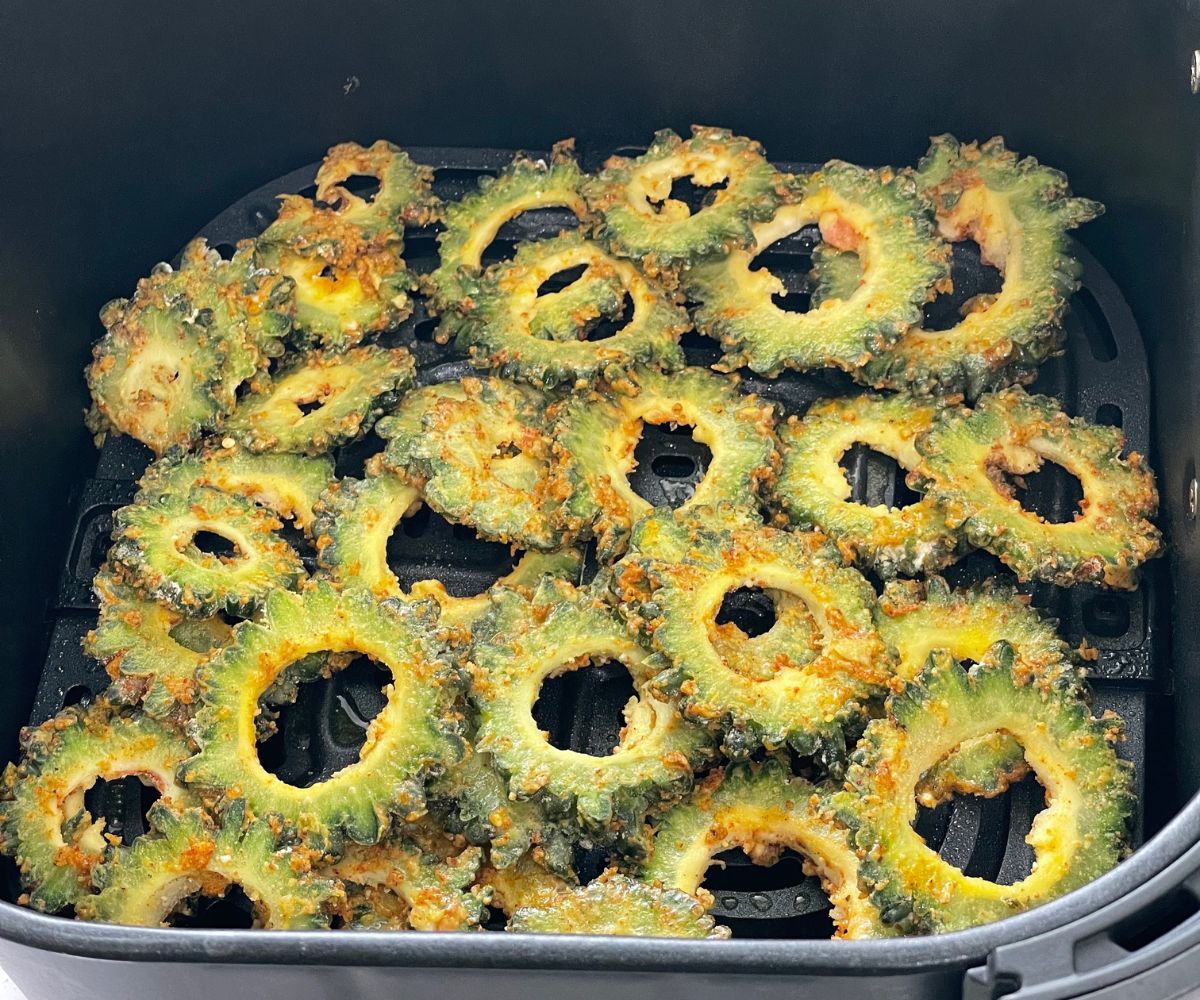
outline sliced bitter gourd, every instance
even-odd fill
[[[887,931],[858,883],[859,860],[846,827],[836,819],[826,801],[829,792],[799,777],[791,776],[785,763],[772,757],[761,764],[734,765],[705,779],[685,801],[671,807],[656,820],[653,852],[638,874],[644,881],[697,896],[703,892],[703,880],[716,854],[739,848],[757,865],[774,865],[788,847],[803,856],[805,873],[818,875],[833,907],[829,913],[839,938],[879,937]]]
[[[275,532],[283,525],[277,518],[242,495],[224,493],[209,486],[198,486],[185,493],[166,493],[123,507],[114,514],[114,540],[109,558],[122,565],[135,585],[153,598],[192,615],[204,617],[222,611],[241,616],[251,611],[275,589],[292,587],[305,576],[303,564],[297,552]],[[215,535],[234,545],[236,552],[230,557],[203,551],[194,544],[201,533]]]
[[[830,366],[852,371],[889,346],[922,318],[922,307],[949,278],[948,248],[936,237],[931,210],[909,174],[870,170],[833,160],[811,176],[797,179],[798,190],[767,219],[753,226],[753,238],[746,249],[736,249],[722,259],[697,264],[683,275],[689,297],[700,303],[693,316],[699,329],[721,340],[725,353],[720,366],[727,371],[745,366],[771,376],[786,368],[805,370]],[[827,244],[856,253],[863,273],[846,298],[830,298],[831,285],[824,287],[819,306],[800,314],[783,310],[771,298],[786,291],[781,281],[766,269],[752,270],[753,260],[774,242],[811,224],[818,224]]]
[[[526,854],[508,868],[499,868],[489,863],[481,869],[478,881],[492,891],[492,905],[511,917],[517,909],[538,904],[548,897],[553,897],[562,892],[571,890],[577,883],[552,874]]]
[[[851,841],[863,852],[859,878],[885,922],[907,932],[937,932],[961,929],[1005,917],[1045,902],[1089,882],[1117,864],[1128,851],[1128,823],[1135,807],[1131,764],[1117,758],[1111,742],[1120,736],[1120,720],[1108,713],[1099,721],[1091,716],[1082,684],[1065,673],[1050,677],[1021,669],[1010,645],[1001,642],[966,672],[949,653],[935,650],[920,677],[888,701],[887,717],[870,722],[852,758],[847,790],[836,797],[842,819],[855,830]],[[1027,839],[1036,857],[1031,874],[1009,886],[966,875],[932,850],[912,827],[917,808],[916,787],[922,775],[963,742],[998,732],[1010,733],[1024,745],[1026,757],[1046,791],[1047,807],[1035,817]]]
[[[153,805],[147,817],[158,834],[142,837],[130,847],[118,849],[115,856],[93,872],[98,894],[81,900],[75,911],[84,920],[150,927],[163,926],[191,896],[221,897],[233,884],[241,887],[253,905],[256,927],[294,930],[328,928],[332,913],[341,906],[342,889],[336,881],[317,877],[311,872],[316,855],[265,820],[246,821],[244,802],[232,802],[217,824],[199,808],[175,810],[160,801]]]
[[[365,591],[338,591],[322,581],[297,594],[275,590],[264,604],[261,622],[244,622],[237,628],[234,640],[199,673],[201,704],[196,716],[196,734],[201,750],[180,772],[186,782],[222,791],[227,799],[244,798],[251,813],[258,817],[278,816],[322,844],[340,845],[342,833],[357,843],[375,843],[387,829],[392,817],[418,816],[424,809],[424,780],[462,756],[461,718],[453,706],[460,679],[433,638],[433,608],[426,603],[378,602]],[[319,651],[365,653],[391,671],[386,704],[371,724],[359,759],[327,779],[305,787],[291,786],[266,770],[258,758],[254,729],[261,696],[290,664]]]
[[[547,398],[536,390],[495,379],[468,378],[456,383],[435,384],[410,393],[392,415],[380,421],[376,432],[389,441],[381,463],[417,484],[430,507],[451,520],[469,525],[486,538],[549,551],[561,548],[565,540],[553,516],[560,500],[551,492],[551,443],[547,426]]]
[[[673,371],[685,363],[678,339],[691,326],[686,312],[628,261],[617,259],[578,232],[566,232],[555,238],[521,245],[512,261],[496,264],[477,283],[471,294],[473,309],[456,328],[458,345],[469,350],[473,365],[545,388],[590,383],[602,377],[616,382],[634,365],[651,365]],[[582,266],[583,274],[562,290],[539,295],[539,290],[553,275]],[[628,320],[613,335],[597,340],[587,340],[591,323],[602,318]],[[629,317],[622,315],[627,295],[632,306]]]
[[[291,281],[253,266],[249,252],[240,252],[228,263],[199,239],[185,247],[179,271],[160,263],[139,283],[132,299],[113,299],[100,313],[107,334],[96,343],[87,376],[96,409],[88,420],[99,434],[110,428],[138,439],[160,454],[173,444],[188,446],[234,407],[237,388],[283,349],[281,339],[290,328],[293,288]]]
[[[600,174],[585,185],[585,195],[592,210],[601,214],[600,237],[620,254],[641,261],[651,274],[727,253],[732,248],[750,246],[754,239],[752,224],[769,219],[782,198],[786,183],[765,158],[760,144],[722,129],[693,125],[691,138],[684,140],[671,130],[658,131],[646,153],[635,159],[611,157]],[[684,202],[671,198],[672,182],[689,176],[697,186],[711,187],[725,181],[724,188],[715,188],[694,214]]]
[[[673,705],[652,695],[646,687],[651,675],[646,651],[631,639],[612,609],[587,590],[579,590],[564,581],[545,578],[530,600],[513,591],[498,589],[491,592],[492,609],[476,624],[472,654],[472,699],[479,713],[478,748],[492,755],[501,771],[507,775],[512,796],[545,802],[552,813],[564,816],[597,842],[611,842],[637,829],[647,807],[690,787],[694,770],[712,757],[712,743],[703,730],[684,720]],[[629,670],[638,694],[625,708],[625,723],[619,744],[606,757],[553,747],[534,719],[533,708],[545,679],[607,659],[619,661]]]
[[[1149,520],[1157,511],[1158,498],[1153,474],[1136,451],[1122,457],[1125,441],[1119,429],[1066,416],[1054,399],[1014,388],[983,396],[974,409],[950,408],[944,410],[926,435],[916,441],[922,461],[917,471],[921,485],[945,510],[948,523],[960,531],[970,543],[993,552],[1024,580],[1035,578],[1066,586],[1076,583],[1095,583],[1122,589],[1135,589],[1139,565],[1160,553],[1161,533]],[[1083,492],[1081,511],[1072,522],[1052,523],[1023,508],[1004,476],[1030,474],[1047,460],[1060,465],[1079,479]]]
[[[78,902],[90,891],[90,874],[110,845],[103,816],[93,820],[85,805],[85,794],[98,780],[115,781],[132,775],[156,789],[164,801],[180,807],[193,803],[193,794],[176,781],[176,769],[191,753],[188,743],[177,731],[143,715],[121,712],[102,700],[87,708],[69,708],[37,728],[22,731],[20,763],[6,767],[0,787],[0,851],[15,857],[27,897],[22,900],[35,909],[51,913]]]
[[[370,345],[340,353],[312,352],[274,377],[262,376],[252,383],[252,392],[243,398],[222,427],[225,434],[241,440],[252,452],[275,451],[317,455],[362,436],[414,380],[415,362],[403,346],[388,350]]]
[[[930,427],[940,405],[903,394],[888,397],[867,395],[817,401],[799,421],[793,417],[779,433],[784,446],[783,468],[774,495],[793,522],[804,528],[816,528],[831,536],[846,559],[864,564],[885,577],[934,571],[954,561],[961,553],[958,534],[947,525],[941,507],[928,496],[906,507],[871,506],[853,501],[840,461],[850,448],[861,443],[894,459],[909,474],[921,461],[913,441]]]
[[[679,890],[658,888],[614,872],[607,872],[588,885],[540,896],[534,904],[516,909],[506,930],[517,933],[572,934],[721,939],[730,937],[729,929],[716,923],[699,900]]]
[[[588,530],[597,536],[599,557],[604,561],[624,550],[631,527],[653,508],[631,488],[627,477],[636,464],[634,453],[645,423],[693,426],[695,439],[709,447],[712,458],[693,494],[680,509],[723,503],[749,510],[757,510],[759,489],[772,481],[779,461],[773,429],[774,407],[738,390],[736,381],[694,367],[669,375],[642,368],[632,373],[622,392],[575,394],[562,404],[554,432],[558,468],[555,475],[563,482],[564,502],[561,513],[572,530]]]
[[[881,692],[892,674],[888,653],[872,622],[873,590],[857,571],[842,566],[835,548],[815,533],[780,531],[712,508],[698,508],[686,519],[661,509],[635,526],[628,554],[615,567],[613,585],[631,627],[646,636],[656,650],[654,688],[678,700],[688,717],[723,730],[725,752],[738,760],[762,746],[773,748],[789,744],[802,754],[837,755],[843,744],[842,724],[862,713],[865,700]],[[818,628],[815,638],[808,627],[795,630],[795,656],[789,655],[786,634],[780,637],[778,654],[771,663],[750,663],[746,657],[723,658],[714,642],[715,618],[726,593],[746,586],[788,593],[804,602]]]
[[[431,302],[435,310],[443,313],[450,309],[469,311],[472,306],[471,291],[462,278],[477,276],[481,270],[483,255],[503,225],[526,211],[548,208],[567,208],[583,220],[588,212],[580,190],[584,175],[575,161],[573,140],[555,144],[550,163],[520,154],[496,177],[482,176],[477,191],[443,206],[440,219],[445,227],[439,238],[440,265],[430,276],[432,284]]]
[[[871,360],[861,376],[871,384],[931,392],[964,393],[971,400],[984,391],[1031,380],[1044,359],[1061,352],[1063,341],[1061,322],[1068,299],[1078,287],[1081,267],[1071,252],[1067,232],[1102,213],[1100,203],[1071,196],[1065,176],[1031,158],[1021,159],[998,139],[964,145],[948,135],[935,137],[917,172],[916,181],[934,204],[940,233],[950,241],[973,239],[979,244],[983,261],[1000,269],[1004,283],[998,294],[978,297],[965,304],[961,322],[945,331],[908,330],[889,352]]]

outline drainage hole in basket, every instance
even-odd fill
[[[105,819],[103,834],[120,839],[121,843],[127,845],[147,831],[149,826],[146,816],[151,807],[160,797],[159,790],[133,774],[110,781],[99,779],[86,792],[84,798],[85,808],[94,820]]]
[[[856,444],[845,452],[839,462],[854,502],[871,506],[885,505],[890,509],[902,509],[922,500],[923,495],[907,486],[906,473],[895,459],[863,444]]]
[[[1080,502],[1084,496],[1081,481],[1066,468],[1047,460],[1037,471],[1019,476],[1005,473],[1005,480],[1011,489],[1013,497],[1025,510],[1035,513],[1050,523],[1070,523],[1080,512]]]
[[[940,332],[956,327],[966,314],[987,304],[988,297],[1000,292],[1003,286],[1003,276],[999,269],[982,261],[980,247],[975,241],[967,239],[953,244],[952,272],[953,290],[948,293],[941,293],[924,307],[924,321],[922,325],[925,330]]]
[[[1110,593],[1100,593],[1088,599],[1083,606],[1082,615],[1085,628],[1090,634],[1106,638],[1119,638],[1129,631],[1131,618],[1129,604],[1124,596]]]
[[[712,458],[711,449],[693,437],[693,428],[687,424],[675,426],[645,423],[634,451],[635,468],[629,473],[630,486],[636,494],[655,506],[680,507],[690,499],[703,478]]]
[[[624,710],[631,700],[638,696],[628,669],[618,661],[600,661],[548,678],[543,682],[532,714],[540,729],[547,733],[549,743],[559,750],[573,750],[599,757],[609,756],[620,743],[622,730],[626,724]]]
[[[1118,346],[1103,310],[1089,289],[1085,287],[1079,289],[1072,300],[1067,319],[1077,321],[1082,328],[1090,351],[1094,359],[1102,363],[1114,362],[1118,355]]]
[[[1114,427],[1120,429],[1123,425],[1123,414],[1120,407],[1111,403],[1101,404],[1097,409],[1095,420],[1097,424]]]
[[[90,704],[94,698],[94,693],[90,687],[84,684],[78,684],[72,686],[65,691],[62,696],[62,704],[64,708],[77,705],[86,706]]]

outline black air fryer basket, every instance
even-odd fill
[[[523,149],[534,153],[574,134],[586,169],[646,142],[656,127],[716,123],[755,137],[790,171],[835,156],[863,163],[913,163],[933,132],[982,139],[994,134],[1068,172],[1076,192],[1103,200],[1109,211],[1082,234],[1083,286],[1067,319],[1068,354],[1045,365],[1034,388],[1059,397],[1070,412],[1119,427],[1157,471],[1169,557],[1151,567],[1137,593],[1034,586],[1033,602],[1058,617],[1065,638],[1098,649],[1090,671],[1097,709],[1114,708],[1129,724],[1121,753],[1136,763],[1141,797],[1136,853],[1116,870],[1065,898],[1004,922],[936,938],[831,943],[826,898],[795,860],[764,869],[732,862],[709,886],[733,942],[429,934],[255,932],[236,928],[236,913],[209,913],[208,926],[157,931],[70,922],[16,907],[13,871],[0,872],[0,962],[31,1000],[53,997],[284,997],[484,991],[490,996],[790,994],[829,998],[857,988],[874,997],[1178,997],[1200,983],[1200,702],[1195,391],[1200,362],[1194,178],[1200,60],[1200,11],[1194,3],[866,2],[641,5],[622,1],[602,5],[212,4],[171,11],[134,4],[0,11],[0,503],[0,625],[4,650],[0,737],[11,760],[20,726],[92,697],[108,680],[78,645],[96,617],[90,581],[107,548],[113,510],[129,501],[150,453],[130,438],[109,439],[97,456],[79,417],[87,399],[81,371],[98,330],[97,309],[198,232],[219,250],[260,232],[275,215],[275,195],[311,185],[317,159],[333,141],[388,137],[434,168],[437,194],[456,198]],[[370,674],[351,668],[301,696],[272,745],[276,773],[298,784],[351,762],[381,695]],[[918,830],[967,874],[1011,881],[1031,860],[1024,836],[1042,798],[1030,778],[995,800],[961,799],[922,815]],[[477,592],[506,569],[507,552],[433,516],[406,518],[391,561],[402,583],[437,575],[451,591]],[[538,701],[539,720],[559,744],[594,751],[613,745],[624,674],[597,669],[575,673]],[[638,449],[634,488],[657,504],[678,502],[703,473],[705,450],[688,436],[649,426]],[[469,369],[419,308],[384,341],[409,346],[425,382],[461,377]],[[747,379],[746,388],[800,414],[814,398],[850,391],[848,380],[823,373]],[[800,292],[816,233],[803,232],[772,248],[770,268]],[[896,473],[863,453],[850,466],[856,500],[892,501]],[[970,249],[955,247],[953,309],[992,280]],[[501,231],[498,248],[558,230],[571,219],[547,210],[524,215]],[[113,829],[138,830],[142,803],[113,785],[100,804]],[[1025,501],[1048,516],[1073,509],[1067,482],[1044,476]],[[408,235],[405,259],[420,272],[436,263],[434,231]],[[973,555],[954,568],[954,583],[994,573],[990,557]],[[692,364],[716,361],[714,343],[691,334],[683,341]],[[339,452],[338,474],[361,474],[366,443]],[[750,597],[731,612],[749,630],[763,611]]]

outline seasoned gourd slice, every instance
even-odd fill
[[[255,926],[271,929],[303,930],[329,927],[332,912],[339,907],[344,893],[337,881],[316,877],[311,870],[317,855],[262,818],[247,823],[243,801],[231,802],[218,825],[200,808],[172,809],[160,800],[151,807],[148,817],[156,833],[139,838],[131,847],[118,849],[111,859],[92,873],[99,893],[81,900],[75,909],[79,918],[87,920],[148,927],[167,926],[170,917],[193,895],[222,897],[233,884],[241,887],[254,906]]]
[[[720,365],[724,371],[747,366],[756,372],[773,376],[785,368],[805,370],[830,366],[853,371],[890,345],[923,317],[921,308],[949,278],[948,250],[935,233],[931,209],[909,174],[870,170],[833,160],[811,176],[794,179],[799,189],[768,218],[752,226],[753,240],[720,259],[699,263],[683,274],[688,296],[700,303],[693,316],[699,329],[721,340],[725,353]],[[824,241],[840,249],[855,252],[862,269],[861,279],[847,288],[847,298],[830,297],[827,285],[818,306],[803,313],[787,312],[771,300],[786,291],[781,280],[766,269],[752,270],[753,259],[778,240],[811,224],[819,224]]]
[[[303,340],[338,349],[354,345],[370,333],[388,329],[403,320],[411,310],[410,294],[417,282],[402,260],[404,225],[431,222],[436,203],[430,191],[432,171],[414,164],[404,151],[381,140],[365,150],[353,143],[334,146],[317,174],[317,202],[297,195],[283,195],[277,218],[251,246],[259,263],[292,279],[295,284],[295,328]],[[381,186],[372,200],[364,200],[341,185],[354,174],[374,177]]]
[[[967,672],[943,649],[933,652],[923,673],[888,702],[886,718],[871,721],[852,758],[846,791],[836,796],[841,817],[854,829],[853,843],[863,852],[859,878],[885,922],[905,932],[938,932],[956,930],[999,919],[1040,904],[1087,883],[1117,864],[1128,853],[1128,824],[1135,807],[1131,764],[1116,757],[1111,742],[1120,736],[1120,720],[1108,712],[1099,721],[1091,716],[1082,683],[1065,673],[1051,676],[1021,669],[1010,644],[1001,641]],[[1032,873],[1009,886],[966,875],[938,856],[912,827],[917,808],[916,787],[922,776],[949,752],[969,740],[997,732],[1009,733],[1023,744],[1027,760],[1046,790],[1047,807],[1036,816],[1026,839],[1036,853]]]
[[[1136,451],[1122,458],[1125,442],[1121,430],[1066,416],[1055,399],[1014,388],[983,396],[975,409],[947,408],[917,444],[922,460],[917,470],[918,484],[945,509],[947,522],[962,533],[969,543],[992,551],[1024,580],[1036,578],[1067,587],[1075,583],[1094,583],[1122,589],[1135,589],[1139,565],[1161,552],[1161,533],[1149,520],[1157,511],[1158,497],[1153,473]],[[1004,475],[1022,476],[1038,470],[1046,460],[1057,463],[1079,479],[1083,492],[1081,511],[1072,522],[1050,523],[1022,507]]]
[[[573,139],[555,144],[550,162],[520,154],[496,177],[480,177],[478,190],[442,207],[441,215],[444,231],[439,234],[439,266],[430,276],[432,288],[430,302],[435,311],[443,313],[449,310],[469,311],[473,305],[469,283],[464,285],[463,276],[474,277],[480,273],[484,254],[503,225],[526,211],[549,208],[567,208],[582,220],[588,215],[580,189],[585,176],[576,163]]]
[[[548,388],[594,382],[601,377],[617,382],[633,365],[653,365],[672,371],[685,363],[678,340],[691,325],[686,312],[631,263],[613,256],[575,230],[550,239],[521,245],[513,260],[492,266],[471,291],[472,310],[456,328],[458,347],[468,349],[474,366],[496,370],[501,375]],[[553,275],[583,266],[583,274],[563,289],[539,295],[539,290]],[[609,337],[589,341],[590,323],[603,318],[628,321]],[[622,313],[627,295],[632,307],[628,318]]]
[[[671,130],[658,131],[646,153],[635,159],[613,156],[600,174],[586,183],[584,190],[590,208],[601,215],[600,236],[617,253],[640,261],[650,274],[727,253],[730,249],[753,244],[752,224],[769,219],[784,193],[785,181],[765,159],[761,145],[723,129],[693,126],[691,138],[684,140]],[[684,202],[671,198],[672,182],[690,176],[696,185],[715,188],[694,214]]]
[[[185,493],[167,493],[126,506],[114,514],[114,542],[109,558],[121,565],[138,588],[153,598],[191,615],[205,617],[223,611],[240,616],[251,612],[273,589],[293,587],[306,575],[299,554],[276,533],[283,523],[242,495],[228,494],[208,486],[198,486]],[[194,542],[200,534],[216,535],[232,545],[236,551],[230,556],[203,551]]]
[[[623,552],[632,524],[653,510],[650,504],[634,492],[627,478],[636,465],[634,453],[645,423],[693,426],[695,439],[707,445],[713,455],[704,476],[680,510],[697,505],[724,503],[750,510],[757,509],[759,489],[772,480],[779,462],[773,427],[773,405],[738,390],[737,381],[694,367],[669,375],[642,368],[633,372],[621,392],[576,393],[563,402],[554,431],[558,478],[566,497],[561,512],[571,530],[588,530],[598,538],[598,555],[603,561]]]
[[[770,866],[789,848],[802,855],[805,873],[819,877],[832,905],[830,915],[839,938],[879,937],[887,930],[858,884],[859,859],[849,840],[848,831],[825,802],[830,791],[790,775],[785,762],[769,757],[761,764],[735,764],[706,778],[686,800],[667,809],[656,821],[652,855],[639,871],[639,877],[649,883],[701,896],[706,873],[718,853],[739,848],[756,864]]]
[[[1078,289],[1081,267],[1071,252],[1068,231],[1100,215],[1104,207],[1095,201],[1070,196],[1066,176],[1028,157],[1021,159],[998,138],[964,145],[949,135],[935,137],[916,174],[917,183],[934,204],[941,236],[954,242],[972,238],[979,244],[983,261],[999,269],[1004,279],[999,294],[976,297],[965,305],[961,322],[947,330],[933,331],[910,328],[888,352],[870,360],[861,376],[872,385],[908,388],[922,393],[963,393],[972,400],[985,391],[1032,380],[1044,359],[1062,352],[1063,338],[1061,322],[1069,297]]]
[[[38,727],[21,731],[21,762],[6,767],[0,786],[0,851],[15,858],[25,893],[22,902],[39,911],[54,912],[80,901],[90,890],[90,874],[110,846],[103,816],[94,820],[85,806],[85,794],[98,780],[115,781],[132,775],[159,791],[163,801],[180,807],[193,803],[193,794],[176,782],[176,768],[192,753],[186,740],[176,731],[144,715],[122,712],[101,699],[88,708],[69,708]]]
[[[1012,646],[1017,670],[1045,677],[1078,673],[1069,648],[1056,631],[1054,622],[1043,617],[1011,586],[995,580],[963,590],[951,590],[942,578],[933,577],[926,583],[893,580],[886,587],[878,605],[877,624],[883,639],[897,652],[897,675],[908,683],[918,677],[933,650],[943,650],[959,660],[979,661],[994,643],[1005,640]],[[924,774],[917,790],[921,804],[930,807],[958,793],[994,797],[1029,772],[1022,745],[1013,735],[997,732],[968,741]]]
[[[275,376],[262,375],[252,383],[252,392],[245,396],[223,426],[223,433],[237,439],[253,452],[274,451],[317,455],[362,436],[376,420],[414,382],[415,362],[403,346],[388,350],[370,345],[339,353],[316,351],[304,356]]]
[[[321,499],[315,533],[319,564],[341,586],[365,587],[378,598],[397,597],[406,599],[433,598],[442,607],[439,624],[467,627],[489,607],[487,592],[466,596],[451,595],[440,581],[433,579],[416,581],[406,593],[388,564],[387,542],[403,518],[418,511],[422,503],[419,490],[387,470],[379,469],[360,481],[347,477],[330,487]],[[525,591],[533,588],[544,574],[569,578],[577,576],[582,564],[582,552],[571,547],[554,553],[524,552],[511,571],[498,579],[495,584]]]
[[[723,750],[734,759],[744,758],[762,746],[774,748],[789,744],[802,754],[817,753],[835,758],[844,744],[842,725],[862,714],[865,700],[882,692],[892,674],[889,655],[872,622],[873,590],[859,572],[841,565],[836,549],[817,534],[775,530],[720,509],[697,508],[687,517],[677,517],[669,510],[659,510],[634,527],[629,552],[615,567],[613,585],[629,624],[653,644],[654,689],[678,700],[687,717],[723,731]],[[745,587],[788,593],[803,602],[816,625],[816,636],[807,621],[789,637],[785,617],[780,636],[771,640],[777,655],[766,663],[745,656],[724,658],[714,619],[727,592]]]
[[[392,415],[379,421],[376,432],[389,441],[381,464],[411,480],[434,510],[451,520],[469,525],[486,538],[549,551],[559,549],[566,541],[553,516],[560,500],[551,492],[551,444],[547,426],[548,398],[536,390],[490,378],[467,378],[455,383],[439,383],[411,392]]]
[[[658,888],[614,872],[608,872],[587,885],[540,896],[534,904],[518,908],[512,916],[506,930],[518,933],[574,934],[721,939],[730,937],[729,929],[716,923],[700,901],[679,890]]]
[[[166,494],[188,492],[196,486],[210,486],[225,492],[242,494],[262,504],[280,516],[294,519],[297,525],[308,531],[312,527],[314,505],[322,492],[334,479],[333,461],[326,457],[306,457],[290,454],[253,454],[228,439],[194,454],[173,450],[149,466],[139,482],[138,500],[149,502]]]
[[[479,883],[492,891],[492,905],[511,917],[520,908],[535,905],[545,898],[573,889],[577,883],[553,874],[535,861],[528,855],[523,855],[516,863],[506,868],[498,868],[491,864],[484,865],[479,876]]]
[[[869,395],[821,400],[814,404],[802,419],[791,418],[779,434],[784,447],[783,467],[775,491],[776,499],[795,524],[805,528],[817,528],[832,537],[845,559],[867,566],[884,577],[929,572],[950,564],[962,553],[957,533],[948,526],[937,501],[927,496],[906,507],[871,506],[853,501],[840,461],[850,448],[860,443],[891,457],[909,474],[921,462],[913,441],[931,426],[940,405],[903,394],[886,397]]]
[[[111,567],[105,565],[97,575],[93,586],[101,607],[96,628],[88,632],[82,645],[86,653],[101,662],[114,682],[112,694],[127,703],[139,703],[147,714],[160,719],[176,715],[193,703],[196,689],[195,670],[218,648],[228,642],[233,630],[218,616],[192,619],[175,609],[143,597]]]
[[[135,437],[160,454],[173,444],[188,446],[234,407],[236,390],[272,357],[283,353],[282,337],[289,331],[293,306],[293,283],[285,277],[255,267],[248,252],[238,252],[231,261],[224,261],[200,239],[185,246],[178,272],[163,262],[139,282],[132,299],[114,299],[100,311],[106,334],[95,344],[87,378],[95,406],[88,423],[101,436],[108,428]]]
[[[180,775],[189,783],[221,791],[227,799],[243,798],[253,816],[277,816],[308,835],[315,845],[340,847],[341,834],[358,843],[374,843],[386,832],[392,817],[417,816],[424,810],[424,780],[462,756],[461,719],[453,707],[459,678],[433,637],[434,609],[427,603],[379,602],[365,591],[338,591],[322,581],[297,594],[275,590],[263,605],[262,621],[238,624],[233,641],[203,667],[199,675],[201,700],[195,723],[200,752],[184,765]],[[308,655],[319,652],[367,654],[391,671],[386,704],[371,725],[359,759],[323,781],[304,787],[291,786],[267,771],[259,760],[254,733],[260,698],[287,667]]]
[[[824,302],[836,299],[849,299],[858,289],[862,281],[862,263],[857,253],[849,250],[839,250],[827,243],[820,243],[811,251],[812,268],[807,277],[807,284],[810,294],[810,309],[819,309]]]
[[[648,806],[690,787],[694,769],[712,758],[712,743],[703,730],[684,720],[670,703],[654,696],[646,689],[651,676],[646,651],[631,639],[614,611],[588,590],[580,590],[563,581],[545,577],[530,600],[510,590],[494,589],[491,594],[492,609],[476,624],[472,654],[472,699],[479,713],[478,748],[490,754],[507,778],[510,795],[545,802],[549,811],[577,824],[590,840],[609,843],[636,831]],[[533,708],[545,679],[604,660],[617,660],[629,669],[638,696],[625,707],[625,724],[618,744],[609,755],[599,756],[553,747],[534,719]]]

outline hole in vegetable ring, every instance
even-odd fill
[[[747,638],[758,637],[770,631],[776,624],[777,620],[775,600],[771,592],[755,587],[743,587],[728,591],[723,598],[719,609],[714,618],[715,625],[720,626],[728,624],[733,626]]]
[[[255,925],[254,905],[240,885],[232,884],[219,896],[200,895],[196,900],[189,900],[179,905],[165,922],[172,927],[227,929],[252,929]]]
[[[637,702],[638,694],[633,678],[626,666],[618,660],[602,659],[598,661],[587,661],[561,673],[549,676],[543,681],[533,708],[534,719],[547,733],[550,744],[560,750],[571,750],[575,708],[579,703],[578,694],[583,684],[589,683],[588,742],[603,748],[600,752],[582,751],[592,756],[603,757],[615,752],[621,745],[623,731],[627,723],[625,712],[631,701]]]
[[[1009,494],[1026,510],[1039,516],[1048,523],[1070,523],[1082,515],[1083,488],[1079,478],[1065,467],[1048,460],[1032,471],[1020,474],[1010,472],[1001,466],[997,471],[1000,477],[998,483],[1008,488]]]
[[[93,785],[84,792],[84,808],[97,822],[102,820],[105,839],[116,838],[119,843],[128,845],[149,828],[146,817],[153,804],[161,798],[162,791],[150,778],[139,775],[128,775],[112,779],[98,778]]]
[[[657,214],[665,213],[672,218],[686,218],[706,206],[714,203],[720,192],[728,186],[729,178],[728,174],[718,177],[705,173],[707,181],[699,182],[693,174],[687,173],[675,177],[671,182],[669,192],[662,197],[651,196],[647,200],[650,207]]]
[[[232,560],[242,557],[242,553],[235,540],[225,536],[218,531],[206,530],[200,530],[185,544],[189,544],[202,553],[213,555],[223,560]]]
[[[579,264],[564,269],[548,276],[537,288],[537,296],[541,297],[548,294],[561,291],[574,283],[584,275],[587,270],[587,264]]]
[[[894,457],[865,444],[855,444],[845,451],[839,460],[839,464],[843,470],[847,484],[854,490],[858,488],[855,478],[856,471],[860,468],[869,469],[882,482],[894,484],[892,501],[884,506],[889,510],[901,510],[921,501],[923,495],[907,486],[905,479],[905,471]]]

